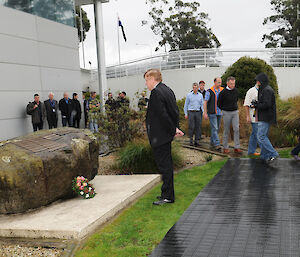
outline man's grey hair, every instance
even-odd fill
[[[49,92],[48,96],[53,95],[54,97],[54,93],[53,92]]]
[[[234,80],[235,81],[236,80],[235,77],[231,76],[230,75],[227,79],[227,82],[231,81],[229,80]]]
[[[198,84],[199,83],[195,82],[193,83],[193,87],[194,85],[198,86]]]

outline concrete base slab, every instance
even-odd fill
[[[77,197],[77,198],[56,202],[50,205],[28,213],[13,215],[0,215],[0,237],[38,238],[78,239],[81,239],[106,222],[131,203],[136,200],[160,181],[160,175],[125,175],[123,176],[96,176],[92,183],[97,193],[96,197],[87,200]]]

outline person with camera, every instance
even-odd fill
[[[258,133],[257,131],[258,142],[261,148],[260,159],[265,160],[269,163],[273,162],[277,159],[279,155],[272,145],[268,137],[269,129],[271,124],[276,124],[276,103],[275,94],[269,83],[268,77],[265,73],[261,73],[256,76],[255,81],[256,79],[256,84],[259,88],[258,93],[258,101],[252,101],[252,107],[256,108],[257,112],[258,120]]]
[[[33,130],[35,133],[38,129],[41,130],[43,129],[43,123],[46,116],[46,112],[44,104],[41,102],[40,101],[40,96],[37,94],[35,94],[34,97],[34,101],[29,103],[26,108],[26,110],[27,114],[32,116],[32,120]]]
[[[253,107],[253,103],[257,102],[258,98],[258,92],[259,88],[256,84],[248,90],[245,97],[244,104],[246,111],[246,115],[247,123],[251,123],[252,131],[249,139],[248,146],[248,155],[259,156],[260,154],[256,152],[257,147],[258,143],[257,135],[258,127],[258,118],[256,109]]]

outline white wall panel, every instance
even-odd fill
[[[41,90],[40,68],[36,66],[30,66],[10,64],[0,63],[0,69],[1,73],[0,80],[0,91],[32,91]]]
[[[0,102],[2,107],[1,110],[0,115],[0,119],[12,119],[19,118],[23,119],[26,115],[26,107],[28,103],[33,101],[35,93],[41,94],[41,92],[37,91],[38,92],[32,92],[28,91],[26,92],[17,93],[15,92],[1,92],[0,97]]]
[[[1,120],[0,118],[0,141],[3,140],[9,139],[20,136],[24,135],[33,131],[33,130],[30,117],[26,117],[28,118],[20,119],[13,119]]]
[[[0,33],[11,35],[18,37],[22,37],[35,40],[37,39],[36,26],[36,20],[35,16],[29,14],[24,12],[15,10],[11,8],[5,7],[1,5],[0,8],[0,15],[1,19],[0,26]]]
[[[38,42],[30,40],[6,35],[0,33],[0,40],[1,44],[0,51],[0,64],[1,62],[10,63],[14,63],[28,65],[39,65],[38,53],[37,48],[37,43]]]
[[[38,17],[36,17],[37,22],[36,27],[37,25],[37,33],[38,41],[41,41],[59,45],[78,50],[78,42],[77,29],[75,28],[52,21],[50,21],[46,19]]]
[[[48,68],[43,68],[42,66],[41,71],[41,76],[43,88],[43,90],[48,90],[54,91],[56,90],[61,92],[68,91],[75,92],[81,91],[81,80],[80,73],[77,71],[60,69]]]
[[[73,49],[62,47],[45,43],[39,42],[38,45],[38,49],[40,65],[44,67],[53,67],[65,69],[80,70],[78,49],[75,50]]]
[[[187,93],[191,90],[193,82],[198,82],[203,79],[206,83],[206,89],[210,88],[213,84],[213,78],[220,76],[225,72],[226,68],[222,67],[213,67],[211,68],[198,68],[192,69],[172,70],[164,71],[162,72],[163,78],[164,83],[173,89],[177,99],[180,99],[186,96]],[[282,99],[286,99],[293,96],[300,95],[300,68],[285,68],[282,67],[273,69],[277,78],[279,91],[279,95]],[[143,74],[139,75],[119,78],[108,79],[108,87],[114,92],[118,90],[123,90],[127,92],[130,97],[133,97],[135,92],[144,88],[145,83],[143,78]],[[83,75],[82,77],[83,83],[87,80],[87,76]]]

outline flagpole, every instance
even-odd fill
[[[82,46],[83,61],[83,65],[85,69],[85,59],[84,44],[84,37],[83,39],[84,35],[83,25],[82,16],[82,11],[81,6],[79,6],[80,10],[80,28],[81,38],[82,42],[81,40]]]
[[[118,42],[118,52],[119,62],[119,66],[121,64],[121,60],[120,49],[120,44],[119,29],[119,18],[117,13],[117,28]]]

